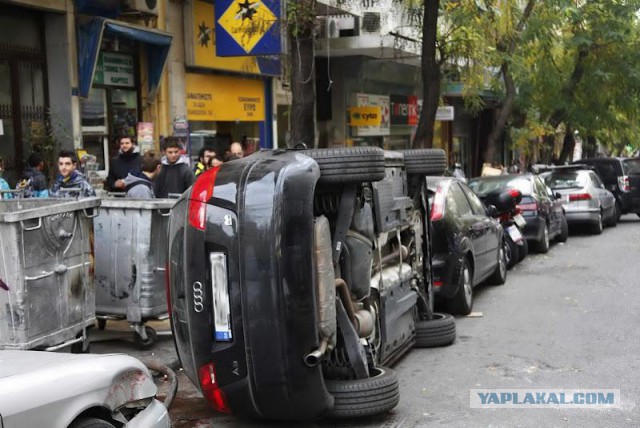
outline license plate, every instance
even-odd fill
[[[210,255],[212,287],[214,320],[214,334],[217,341],[227,342],[232,341],[232,335],[230,313],[230,301],[228,289],[227,270],[226,257],[223,253],[213,252]]]
[[[516,226],[511,226],[507,228],[507,231],[513,242],[518,242],[522,240],[523,238],[519,230]]]
[[[522,228],[526,226],[526,221],[521,214],[518,214],[514,216],[514,220],[518,227]]]

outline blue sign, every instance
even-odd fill
[[[216,52],[218,56],[246,56],[277,55],[281,54],[281,0],[216,0],[215,9]]]

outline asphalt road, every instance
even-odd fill
[[[505,286],[476,288],[475,317],[457,318],[458,339],[451,347],[412,351],[394,367],[401,378],[401,402],[393,412],[379,418],[345,423],[325,422],[309,426],[388,427],[419,427],[441,425],[460,427],[490,426],[495,427],[567,427],[640,426],[640,409],[635,408],[640,400],[640,314],[640,219],[634,215],[625,215],[616,229],[606,229],[601,236],[593,236],[574,230],[566,244],[554,244],[547,255],[531,255],[511,271]],[[620,409],[470,409],[470,389],[491,389],[620,389]],[[248,425],[229,416],[213,416],[195,389],[184,376],[180,375],[180,391],[171,412],[175,427],[237,427]],[[93,352],[127,352],[142,359],[155,358],[168,362],[175,358],[171,337],[163,336],[152,350],[139,352],[128,337],[91,344]],[[96,341],[106,333],[95,333]],[[127,328],[117,323],[116,328]]]

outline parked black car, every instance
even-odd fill
[[[265,150],[204,172],[173,207],[169,235],[169,305],[176,348],[186,374],[215,409],[251,418],[307,421],[329,415],[335,417],[360,417],[386,412],[399,403],[399,379],[388,366],[414,346],[426,347],[448,345],[455,340],[455,322],[450,315],[432,313],[430,246],[424,176],[434,171],[442,174],[446,167],[444,151],[428,149],[389,153],[375,147],[302,150]]]
[[[608,158],[590,158],[581,160],[573,163],[584,164],[594,167],[600,178],[604,184],[606,189],[614,194],[616,201],[616,212],[619,219],[622,214],[631,213],[635,213],[640,217],[640,158],[629,158],[612,157]]]
[[[492,283],[498,285],[505,283],[507,275],[507,265],[502,227],[498,221],[488,216],[484,205],[468,186],[459,179],[450,177],[427,177],[427,185],[431,207],[430,215],[432,226],[434,291],[437,298],[443,300],[452,314],[466,315],[471,312],[473,305],[473,287],[488,279]]]
[[[569,230],[563,207],[562,202],[537,174],[526,173],[519,175],[506,175],[475,178],[469,181],[470,188],[481,197],[493,190],[498,188],[511,187],[519,189],[523,196],[518,207],[527,223],[524,229],[524,235],[533,250],[542,253],[549,252],[550,240],[554,239],[559,242],[565,242],[568,238]]]

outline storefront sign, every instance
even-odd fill
[[[111,85],[116,86],[135,87],[135,74],[134,61],[131,55],[109,52],[100,52],[94,76],[94,84]]]
[[[440,106],[442,107],[438,107],[436,114],[436,121],[453,121],[454,119],[454,107],[452,106]]]
[[[362,126],[355,125],[355,133],[359,136],[373,136],[390,135],[390,100],[389,96],[366,94],[356,94],[356,107],[376,107],[380,114],[380,118],[376,125]]]
[[[281,8],[280,0],[217,0],[215,5],[216,19],[216,44],[218,55],[223,56],[268,55],[279,55],[281,51],[281,34],[279,23],[279,19]]]
[[[187,119],[192,121],[265,121],[265,88],[263,80],[226,76],[186,73]]]
[[[280,62],[277,57],[255,56],[249,56],[243,51],[242,56],[221,56],[218,52],[217,46],[218,42],[217,26],[215,19],[214,5],[210,2],[199,0],[193,0],[192,7],[191,21],[188,28],[192,34],[191,43],[187,43],[186,61],[187,65],[196,67],[260,75],[280,75]],[[216,8],[221,7],[216,1]],[[243,49],[234,41],[239,49]],[[230,38],[228,32],[226,37]]]
[[[351,107],[349,110],[349,122],[350,126],[356,127],[373,126],[380,126],[382,117],[380,107]]]
[[[391,116],[390,121],[391,125],[403,125],[416,126],[418,123],[418,99],[416,96],[394,95],[390,95]]]

